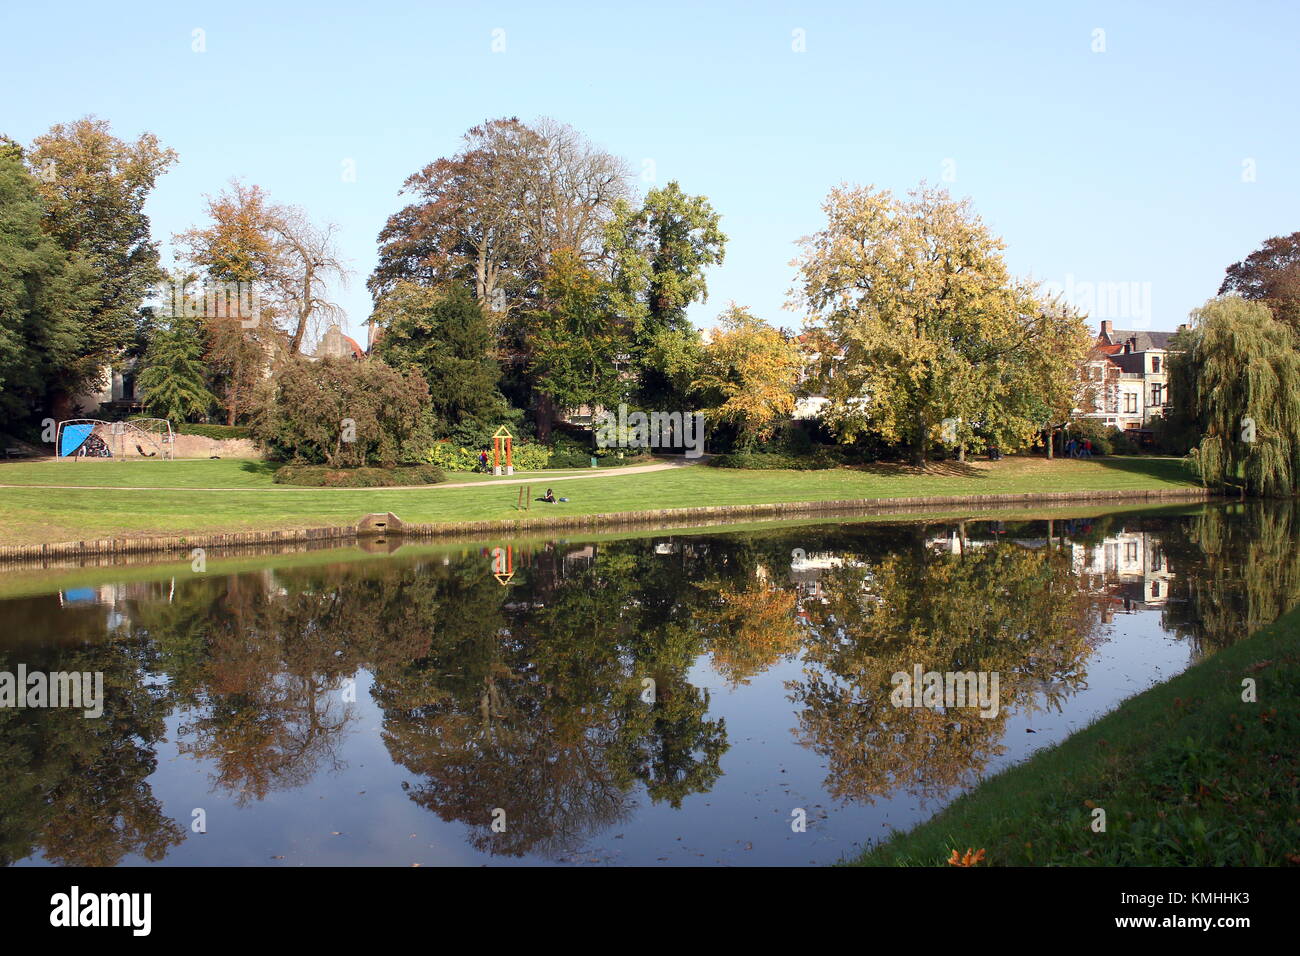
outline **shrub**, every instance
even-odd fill
[[[715,467],[755,470],[822,470],[836,467],[839,463],[834,455],[823,449],[818,449],[815,453],[808,455],[794,455],[775,453],[740,452],[712,456],[708,463]]]
[[[545,445],[535,442],[529,442],[515,445],[513,449],[513,463],[518,470],[529,471],[541,470],[551,466],[552,450]]]
[[[178,434],[199,436],[217,440],[236,439],[244,439],[252,437],[248,426],[234,426],[215,424],[181,423],[172,427]]]
[[[436,465],[426,464],[389,468],[364,467],[333,469],[323,465],[290,465],[279,468],[275,473],[273,481],[278,484],[312,487],[340,487],[359,488],[388,487],[406,485],[435,484],[444,481],[447,475]]]
[[[380,464],[386,466],[417,461],[431,441],[429,390],[421,373],[415,369],[399,372],[376,360],[322,359],[315,362],[299,359],[288,362],[257,392],[249,431],[273,457],[298,463],[325,464],[333,468]]]
[[[445,440],[433,443],[424,455],[424,461],[449,471],[468,472],[476,470],[480,463],[478,457],[478,449],[459,446],[453,442]]]
[[[1072,439],[1078,442],[1082,442],[1086,440],[1091,442],[1093,455],[1108,455],[1113,453],[1112,442],[1112,436],[1116,429],[1112,428],[1107,428],[1099,423],[1088,419],[1082,419],[1071,424],[1065,441]]]

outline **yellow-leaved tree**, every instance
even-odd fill
[[[1010,449],[1022,448],[1071,409],[1079,365],[1090,340],[1082,316],[1058,303],[1042,301],[1033,284],[1012,279],[1002,258],[1003,244],[963,202],[923,184],[900,200],[886,190],[846,186],[833,190],[824,204],[826,227],[801,241],[804,253],[794,261],[800,274],[793,298],[809,312],[810,324],[830,339],[835,374],[823,382],[829,402],[822,414],[844,441],[868,431],[909,448],[915,464],[925,464],[930,446],[939,440],[961,453],[979,441]]]
[[[729,423],[737,429],[736,447],[749,448],[771,436],[780,422],[793,412],[802,359],[796,345],[779,330],[733,302],[719,317],[719,326],[711,331],[709,341],[704,350],[699,374],[692,386],[706,396],[705,416],[712,424]]]

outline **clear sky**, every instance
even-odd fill
[[[0,130],[25,144],[56,122],[95,113],[126,139],[150,129],[181,155],[147,206],[168,264],[171,234],[203,220],[203,198],[237,175],[337,226],[355,278],[338,296],[359,339],[371,304],[364,283],[376,260],[376,238],[407,174],[458,149],[465,129],[492,116],[556,117],[631,163],[641,188],[643,170],[711,199],[730,238],[724,263],[709,274],[710,300],[691,313],[704,326],[732,299],[780,325],[797,327],[801,317],[785,310],[796,239],[820,227],[820,201],[839,182],[871,184],[902,192],[924,179],[971,199],[984,220],[1005,239],[1012,271],[1064,286],[1078,302],[1104,283],[1123,283],[1129,297],[1099,296],[1118,328],[1172,329],[1217,289],[1225,268],[1273,235],[1300,230],[1300,122],[1296,122],[1300,3],[896,3],[469,3],[21,3],[5,0],[0,22],[0,65],[5,91]]]

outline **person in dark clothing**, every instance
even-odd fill
[[[553,493],[552,489],[548,488],[542,500],[549,503],[554,503],[556,499]]]

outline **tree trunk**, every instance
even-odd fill
[[[535,422],[538,440],[544,442],[549,439],[554,418],[554,403],[549,395],[539,392],[535,404]]]

